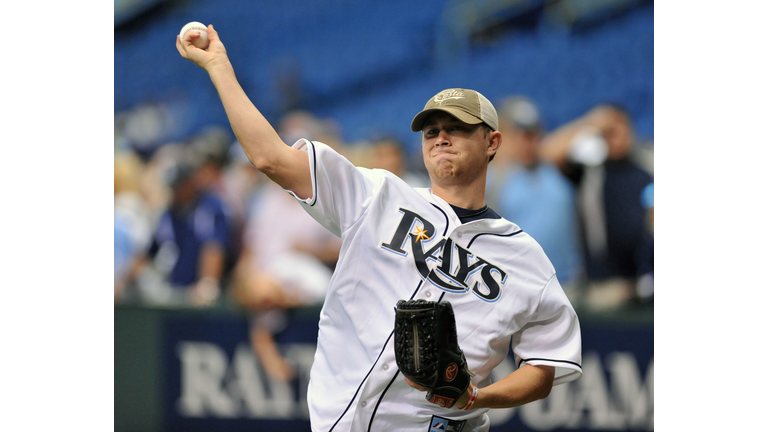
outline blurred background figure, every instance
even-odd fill
[[[643,206],[640,198],[644,189],[653,182],[651,174],[632,158],[634,135],[631,118],[623,108],[614,104],[600,104],[582,116],[563,125],[544,137],[542,147],[543,155],[558,166],[563,173],[577,188],[577,199],[583,248],[585,256],[585,266],[588,283],[585,294],[586,305],[598,309],[612,308],[625,304],[637,296],[637,284],[640,273],[638,254],[645,241],[647,229],[647,211]]]
[[[383,169],[391,172],[399,177],[413,187],[431,187],[428,176],[424,175],[409,167],[405,148],[402,142],[398,139],[392,136],[384,136],[373,141],[370,148],[369,162],[367,165],[371,168]]]
[[[144,198],[141,193],[140,186],[144,166],[139,157],[133,151],[121,151],[115,154],[114,169],[114,286],[116,302],[124,300],[127,296],[126,289],[134,265],[139,256],[146,248],[151,237],[152,221]]]
[[[289,380],[295,376],[294,367],[285,360],[274,339],[287,325],[292,308],[322,305],[332,273],[340,252],[341,240],[319,224],[301,207],[294,197],[271,181],[261,181],[267,178],[259,172],[261,178],[252,197],[247,211],[240,255],[233,274],[233,295],[236,303],[248,312],[250,325],[249,332],[252,347],[267,373],[276,379]],[[321,123],[305,113],[292,113],[286,117],[278,131],[285,141],[291,143],[289,136],[308,127],[320,127]]]
[[[257,170],[248,159],[239,142],[235,139],[229,144],[227,162],[221,175],[221,196],[230,212],[233,233],[232,237],[234,262],[231,263],[233,268],[241,252],[243,236],[249,207],[262,183],[268,181],[267,177]]]
[[[504,100],[498,105],[499,129],[502,134],[502,144],[489,168],[487,201],[502,217],[515,223],[532,236],[542,247],[554,265],[560,282],[567,293],[571,293],[581,272],[582,262],[579,249],[575,208],[574,187],[551,162],[542,160],[540,156],[540,143],[544,130],[539,110],[532,100],[523,96],[513,96]]]
[[[281,137],[286,144],[293,145],[298,139],[310,137],[314,140],[322,142],[343,154],[349,151],[342,138],[338,123],[330,119],[321,119],[307,111],[298,109],[288,112],[280,118],[277,128]]]
[[[654,182],[643,189],[641,197],[641,205],[646,209],[647,215],[646,224],[647,228],[642,245],[638,253],[638,269],[639,279],[637,285],[637,295],[640,301],[648,302],[653,300],[654,290]]]
[[[225,256],[224,273],[229,274],[233,268],[240,252],[241,245],[240,241],[245,220],[244,194],[248,193],[256,176],[245,166],[238,152],[233,152],[232,147],[234,139],[233,133],[220,126],[211,125],[204,128],[192,138],[187,145],[189,149],[199,162],[196,175],[198,184],[198,188],[216,197],[223,204],[221,208],[227,220],[226,224],[230,233],[229,253]],[[252,167],[246,156],[245,161]],[[245,156],[241,149],[243,158]]]
[[[218,299],[225,282],[227,260],[232,256],[231,227],[229,213],[224,202],[210,190],[210,178],[204,167],[204,159],[186,146],[182,146],[176,164],[168,168],[165,173],[167,184],[171,192],[170,202],[158,221],[154,234],[145,255],[138,260],[132,272],[135,277],[136,286],[142,302],[152,304],[191,304],[197,306],[210,306]]]
[[[223,181],[224,172],[230,161],[229,152],[233,138],[231,132],[227,132],[224,128],[217,126],[208,126],[191,138],[187,145],[191,152],[195,153],[196,157],[199,159],[198,176],[199,187],[223,199],[225,192],[225,187]]]

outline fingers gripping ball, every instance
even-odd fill
[[[184,41],[185,37],[189,37],[191,32],[199,32],[200,36],[192,41],[194,41],[194,46],[201,49],[205,49],[208,47],[209,43],[207,28],[205,25],[199,22],[191,22],[183,26],[179,34],[182,41]]]
[[[472,374],[469,370],[463,351],[458,346],[454,313],[451,305],[448,301],[436,302],[421,300],[399,301],[396,308],[394,341],[396,362],[403,375],[420,385],[429,388],[426,398],[430,402],[446,408],[451,408],[469,386]]]

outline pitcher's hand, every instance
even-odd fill
[[[199,34],[193,31],[188,33],[183,40],[177,35],[176,42],[176,46],[181,56],[209,72],[214,66],[226,64],[229,62],[224,45],[219,38],[218,33],[214,30],[213,25],[208,25],[207,29],[209,42],[209,46],[206,50],[198,48],[194,46],[194,39],[198,38]]]

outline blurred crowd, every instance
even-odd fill
[[[272,338],[284,328],[292,308],[321,304],[340,250],[340,241],[305,213],[296,201],[252,166],[229,129],[212,126],[181,142],[161,143],[152,148],[133,145],[116,130],[114,177],[114,303],[167,307],[210,307],[229,300],[249,315],[251,344],[269,374],[289,380],[295,372],[280,354]],[[518,225],[538,241],[555,267],[561,283],[576,309],[609,310],[632,304],[653,304],[653,146],[638,144],[629,114],[619,105],[601,103],[571,122],[548,131],[535,101],[523,96],[513,96],[496,102],[503,144],[488,169],[487,203],[502,216]],[[275,127],[288,145],[303,137],[327,143],[358,166],[390,170],[416,188],[430,186],[420,155],[407,153],[405,144],[390,136],[372,137],[369,142],[344,143],[338,123],[298,110],[287,113]]]

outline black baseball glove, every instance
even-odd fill
[[[469,386],[472,374],[469,369],[463,352],[458,345],[454,313],[451,305],[448,301],[434,302],[423,300],[399,300],[395,312],[395,329],[394,338],[396,362],[403,375],[420,385],[429,389],[426,398],[429,402],[448,408],[452,407]]]

